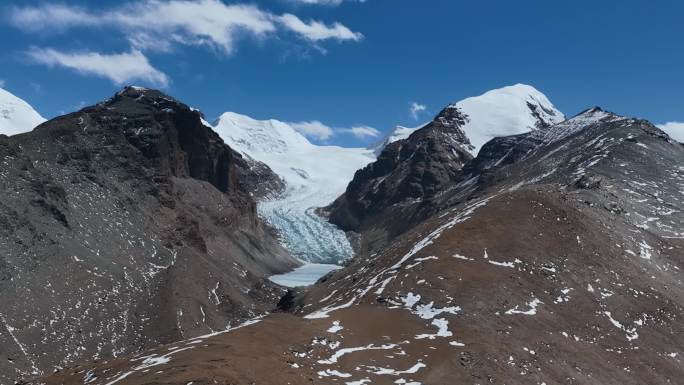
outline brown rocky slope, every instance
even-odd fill
[[[284,292],[264,277],[287,270],[298,263],[280,246],[271,229],[262,224],[256,214],[256,205],[243,181],[269,178],[267,166],[255,171],[202,122],[200,113],[157,91],[128,87],[105,102],[42,124],[32,132],[12,137],[0,136],[0,312],[0,383],[11,383],[13,379],[50,372],[62,366],[87,359],[116,357],[166,343],[222,329],[272,309]]]
[[[595,108],[553,127],[529,134],[496,139],[485,146],[474,160],[466,163],[447,190],[419,200],[411,197],[388,206],[392,210],[428,207],[433,213],[368,254],[358,255],[347,268],[330,274],[311,289],[287,301],[291,314],[273,314],[237,330],[161,347],[137,356],[71,367],[42,380],[46,383],[139,384],[424,384],[677,384],[684,375],[682,362],[684,299],[682,276],[684,248],[684,148],[646,121],[618,116]],[[383,212],[375,213],[374,227],[397,220]]]

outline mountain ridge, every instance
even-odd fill
[[[202,123],[200,113],[158,91],[128,86],[109,99],[95,105],[49,121],[22,135],[0,137],[0,224],[0,246],[7,252],[0,256],[0,289],[4,294],[0,301],[0,383],[46,372],[82,359],[107,359],[161,344],[212,332],[272,310],[285,291],[266,280],[268,276],[290,270],[300,264],[283,249],[272,229],[261,222],[249,188],[241,180],[242,175],[251,178],[239,155]]]
[[[379,247],[363,250],[343,269],[331,273],[307,291],[293,295],[281,305],[292,314],[275,313],[229,333],[189,340],[102,364],[81,364],[42,380],[47,384],[76,383],[85,374],[98,385],[124,376],[133,384],[167,381],[177,383],[222,381],[230,383],[415,383],[432,384],[480,382],[520,384],[538,383],[615,384],[671,384],[683,375],[678,349],[684,342],[677,328],[684,313],[684,287],[681,280],[684,214],[680,209],[684,203],[684,148],[648,121],[589,110],[545,137],[540,131],[493,139],[430,201],[434,211]],[[377,227],[391,226],[400,219],[391,215],[362,230],[360,237],[373,237]],[[400,208],[405,210],[422,204],[415,201]]]

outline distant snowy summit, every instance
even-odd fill
[[[46,121],[43,117],[30,106],[27,102],[5,90],[0,87],[0,134],[2,134],[10,136],[30,131],[40,124]]]
[[[565,120],[564,114],[559,111],[555,107],[545,95],[533,87],[525,84],[517,84],[486,92],[479,96],[471,97],[449,105],[445,108],[457,108],[466,116],[467,121],[462,127],[471,145],[468,150],[474,157],[483,145],[493,138],[520,134],[551,126]],[[413,128],[398,127],[382,141],[370,147],[377,156],[387,144],[406,138],[412,133],[425,125]]]

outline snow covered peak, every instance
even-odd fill
[[[477,155],[481,147],[492,138],[519,134],[551,126],[565,120],[564,114],[558,111],[545,95],[533,87],[525,84],[517,84],[486,92],[479,96],[469,98],[448,105],[445,109],[458,109],[467,116],[467,123],[461,127],[473,147],[469,149],[473,155]],[[398,140],[407,138],[412,132],[424,126],[414,128],[398,127],[387,137],[377,145],[371,147],[377,154],[388,144]]]
[[[10,136],[30,131],[38,125],[46,120],[32,108],[28,103],[5,90],[0,87],[0,134],[2,134]]]
[[[379,156],[382,151],[388,144],[401,140],[408,138],[412,133],[420,128],[425,126],[428,123],[424,123],[419,126],[415,127],[411,127],[397,126],[392,130],[393,131],[381,140],[369,146],[369,149],[372,150],[376,157]]]
[[[226,112],[217,119],[213,125],[215,129],[224,140],[239,151],[247,153],[254,158],[259,159],[259,154],[285,154],[292,151],[305,151],[314,146],[301,134],[288,124],[275,119],[263,120],[257,120],[245,115],[232,112]]]
[[[554,125],[565,120],[564,114],[558,111],[545,95],[531,86],[522,84],[515,85],[489,91],[479,96],[471,97],[455,103],[468,117],[468,122],[463,129],[474,148],[471,152],[475,156],[484,144],[493,138],[520,134]]]

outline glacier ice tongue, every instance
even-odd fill
[[[314,208],[302,209],[289,205],[288,197],[263,202],[258,205],[258,210],[261,217],[278,230],[283,243],[293,256],[303,261],[338,264],[352,256],[353,250],[344,232],[315,213]]]
[[[328,263],[337,264],[353,255],[353,251],[344,232],[317,215],[315,209],[330,204],[343,193],[355,172],[375,159],[372,151],[367,149],[317,145],[311,143],[288,123],[275,120],[256,120],[244,115],[226,112],[212,126],[228,145],[240,152],[266,164],[277,174],[284,179],[287,185],[286,191],[279,197],[264,200],[258,203],[259,215],[279,231],[282,242],[294,256],[305,262]]]

